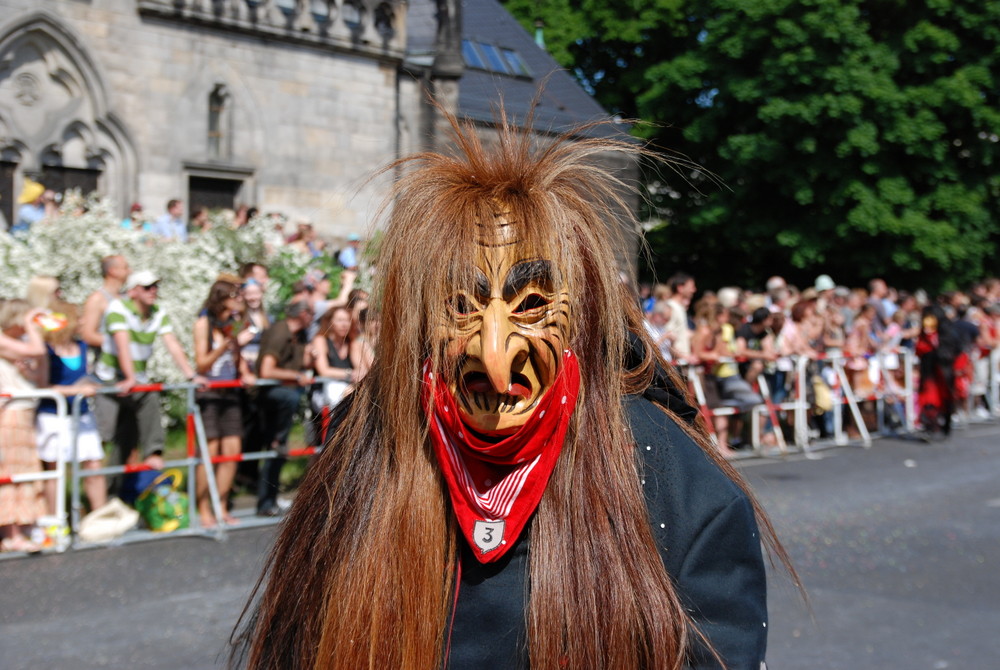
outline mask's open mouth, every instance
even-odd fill
[[[485,372],[471,371],[463,375],[460,387],[460,392],[466,402],[467,409],[475,409],[484,412],[508,412],[514,410],[517,404],[523,400],[531,398],[533,390],[530,380],[522,373],[512,372],[510,385],[506,393],[497,393]]]

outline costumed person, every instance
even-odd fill
[[[955,409],[955,360],[961,352],[961,340],[943,308],[938,305],[927,305],[922,311],[921,329],[915,347],[915,352],[919,359],[918,403],[919,425],[928,435],[940,432],[943,437],[950,435],[952,419]]]
[[[533,149],[536,138],[502,120],[498,143],[484,148],[472,128],[455,126],[454,154],[422,153],[389,166],[400,171],[378,261],[380,283],[372,297],[381,314],[381,347],[369,373],[335,411],[332,436],[299,490],[234,640],[233,666],[255,668],[477,668],[719,668],[760,670],[765,654],[767,618],[761,536],[783,557],[772,530],[739,476],[711,447],[675,371],[667,367],[643,327],[641,310],[620,282],[611,235],[629,209],[621,199],[623,184],[590,161],[597,152],[641,152],[628,143],[566,136],[544,148]]]

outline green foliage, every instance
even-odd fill
[[[771,274],[783,274],[802,284],[827,271],[840,283],[858,285],[878,274],[903,287],[950,288],[998,272],[995,258],[1000,210],[1000,3],[996,0],[708,0],[629,2],[550,0],[507,0],[506,6],[529,26],[542,17],[548,47],[610,111],[643,120],[635,133],[685,155],[721,179],[727,188],[716,188],[707,172],[685,173],[686,181],[650,172],[646,179],[651,201],[649,217],[663,222],[648,235],[656,261],[646,272],[664,277],[677,269],[689,270],[717,285],[733,282],[756,288]]]

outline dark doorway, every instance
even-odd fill
[[[14,176],[17,164],[9,162],[0,162],[0,209],[7,224],[8,229],[14,222],[14,214],[16,207],[14,188]]]
[[[45,166],[37,179],[41,183],[47,188],[60,194],[71,189],[78,189],[85,196],[97,190],[100,170],[72,168],[57,166]]]
[[[202,207],[210,210],[221,209],[235,209],[236,198],[242,184],[240,180],[191,176],[189,180],[189,213],[192,214]]]

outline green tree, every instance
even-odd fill
[[[681,267],[718,281],[757,286],[768,275],[780,272],[803,284],[822,271],[852,285],[879,274],[900,286],[946,288],[996,273],[1000,191],[1000,2],[991,0],[750,0],[615,2],[591,0],[508,0],[507,6],[528,24],[542,18],[548,47],[609,110],[646,121],[635,132],[661,146],[680,151],[706,169],[687,173],[687,181],[647,176],[653,212],[663,223],[649,233],[659,276]],[[713,184],[713,172],[725,186]]]

